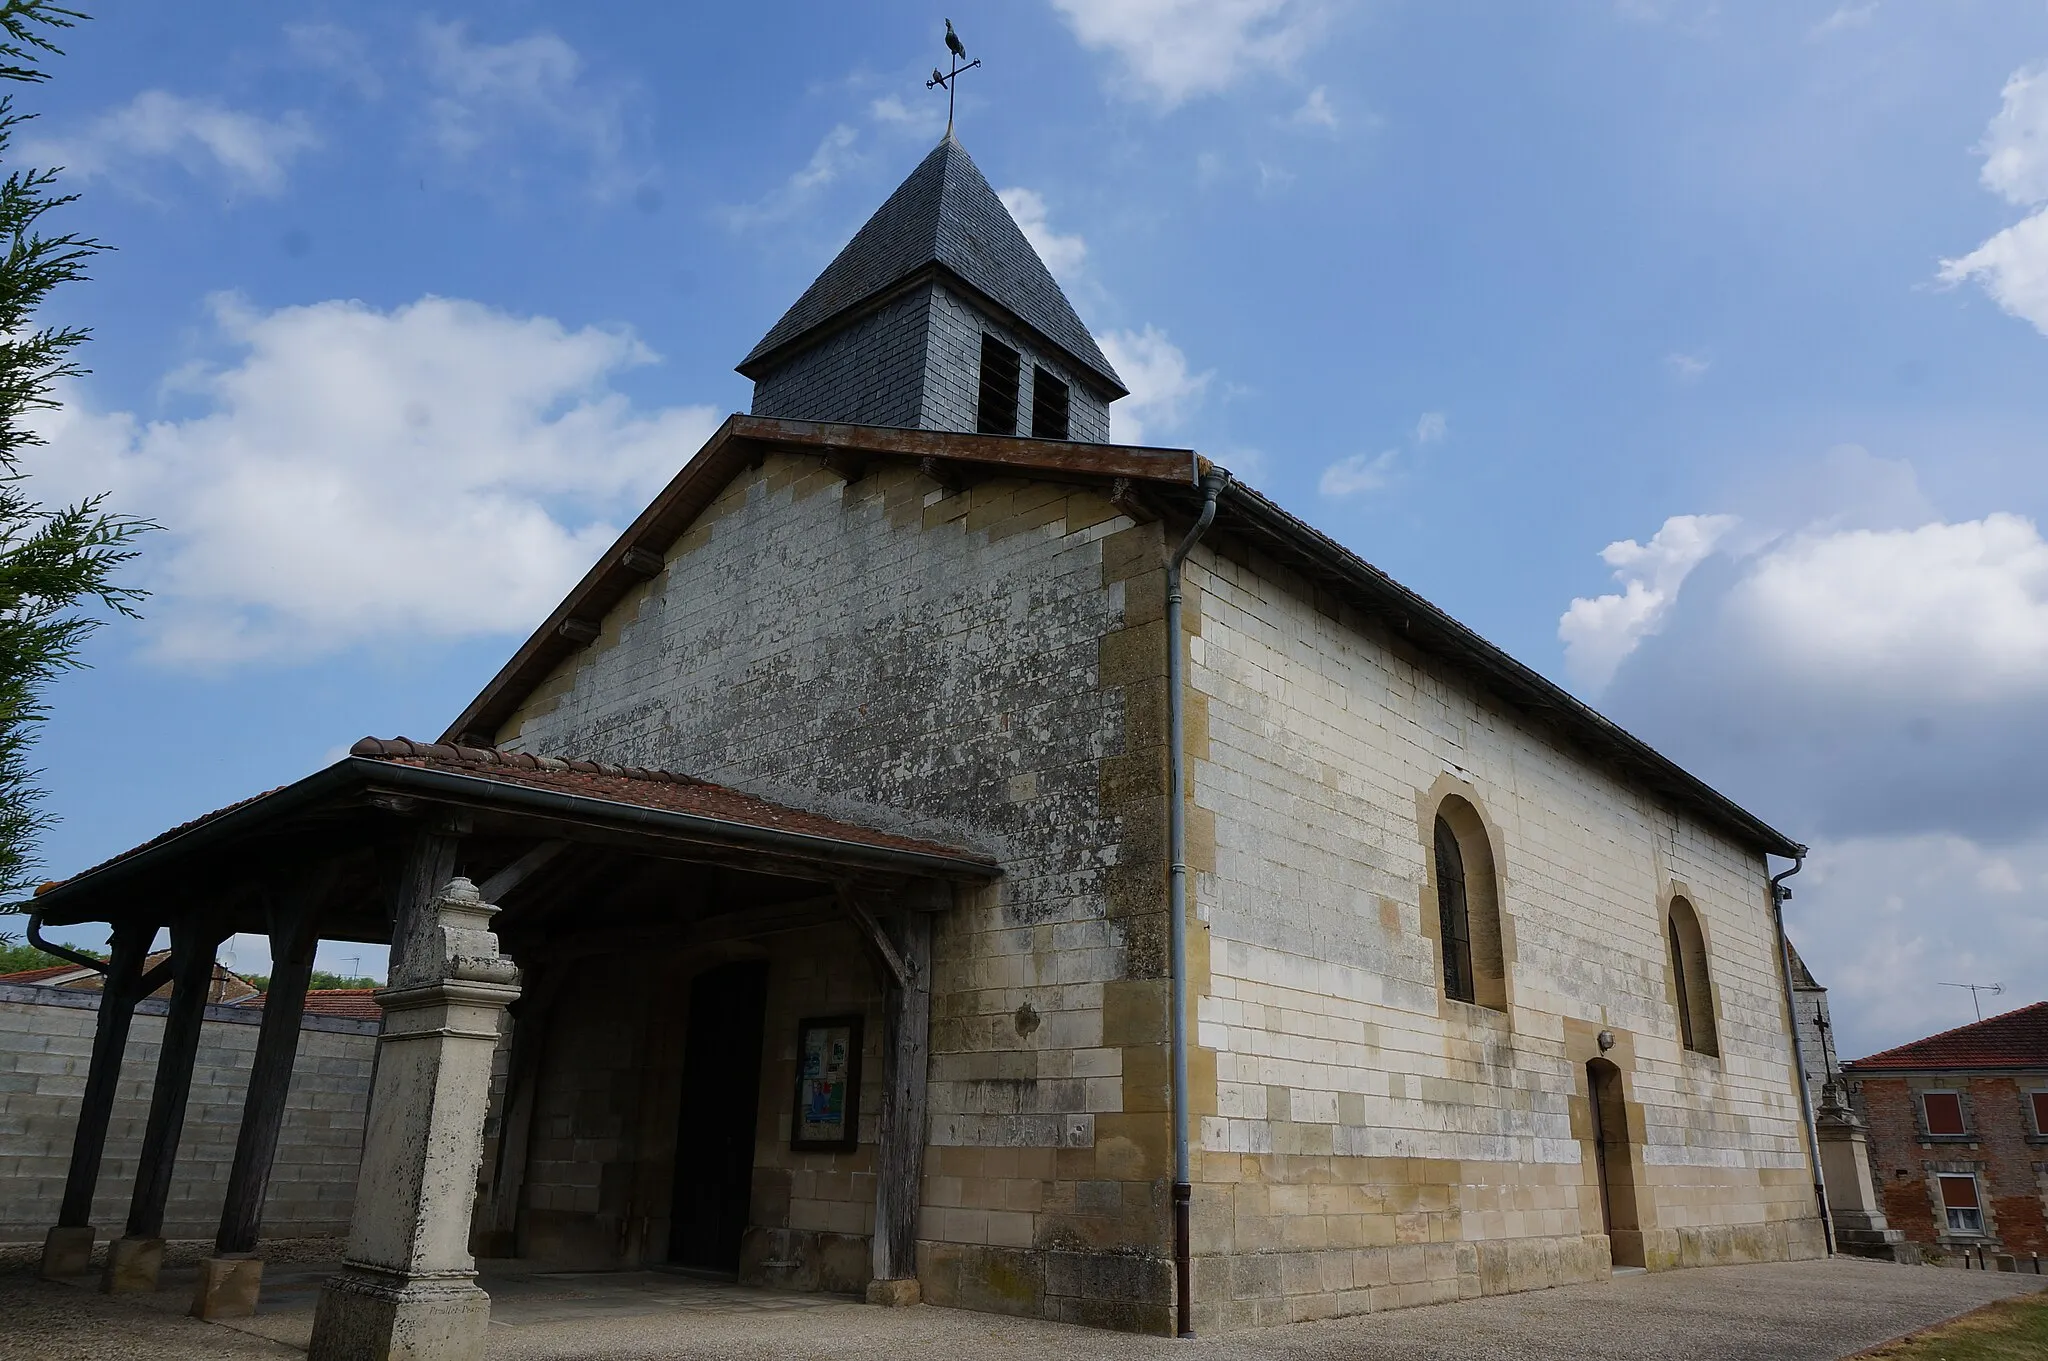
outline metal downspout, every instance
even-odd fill
[[[1191,1265],[1190,1221],[1192,1188],[1188,1130],[1186,927],[1187,890],[1185,803],[1187,793],[1184,742],[1184,685],[1181,630],[1183,562],[1214,521],[1218,499],[1230,481],[1228,473],[1216,468],[1202,477],[1203,506],[1195,523],[1167,563],[1166,623],[1169,736],[1169,836],[1170,870],[1169,911],[1171,1064],[1174,1177],[1172,1199],[1178,1337],[1192,1338],[1190,1287]]]
[[[45,953],[71,962],[103,975],[108,974],[108,967],[106,963],[44,939],[40,933],[41,910],[32,910],[28,915],[26,938],[31,945]]]
[[[1818,1144],[1817,1130],[1802,1048],[1799,1040],[1797,1001],[1790,961],[1789,945],[1783,921],[1783,904],[1793,893],[1783,882],[1801,871],[1807,850],[1800,846],[1791,868],[1770,878],[1769,884],[1774,924],[1778,939],[1782,981],[1791,1029],[1790,1037],[1805,1134],[1811,1159],[1814,1192],[1822,1226],[1827,1253],[1832,1256],[1835,1250],[1831,1220]]]

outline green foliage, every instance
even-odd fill
[[[76,197],[54,193],[56,169],[12,169],[0,181],[0,897],[16,897],[34,883],[34,840],[49,821],[27,756],[35,725],[47,715],[42,693],[56,674],[80,665],[79,648],[107,614],[132,617],[141,593],[114,583],[116,570],[135,556],[133,540],[154,525],[108,511],[102,496],[54,510],[40,506],[29,492],[19,461],[25,451],[44,442],[28,419],[36,412],[56,408],[55,383],[85,373],[72,356],[89,333],[82,328],[37,326],[34,317],[55,287],[84,280],[88,262],[107,246],[74,233],[44,234],[44,218]],[[48,78],[34,63],[59,51],[50,36],[86,16],[43,0],[0,0],[0,79],[34,84]],[[16,130],[33,115],[18,112],[11,96],[0,97],[0,164],[6,163]],[[98,617],[79,610],[96,604],[104,613]]]
[[[346,976],[315,969],[310,976],[309,990],[370,988],[383,986],[383,980],[361,976]],[[270,984],[270,975],[246,973],[238,973],[239,976],[260,990],[268,992]]]
[[[0,974],[11,973],[72,963],[26,944],[0,944]],[[107,958],[104,952],[72,946],[82,954],[101,959]]]

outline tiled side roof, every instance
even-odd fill
[[[345,988],[341,989],[310,989],[305,995],[304,1014],[373,1021],[381,1019],[382,1011],[374,997],[375,988]],[[235,1005],[261,1011],[267,999],[267,994],[259,994]]]
[[[2048,1068],[2048,1001],[2043,1001],[1906,1044],[1843,1065],[1845,1072],[1866,1073],[1889,1070]]]
[[[949,133],[884,203],[738,367],[746,375],[758,361],[930,265],[940,264],[1012,313],[1122,394],[1126,389],[1051,274],[964,149]]]
[[[0,975],[0,983],[27,985],[37,984],[79,972],[79,967],[71,964],[59,964]]]
[[[896,850],[973,860],[986,858],[959,848],[882,831],[790,808],[726,787],[671,772],[502,751],[495,748],[417,742],[403,737],[395,739],[364,738],[352,746],[350,755],[441,770],[619,803],[694,815],[750,826]]]

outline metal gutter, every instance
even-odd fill
[[[1789,1038],[1804,1128],[1811,1160],[1814,1193],[1828,1254],[1834,1255],[1834,1236],[1818,1142],[1817,1127],[1798,1029],[1797,995],[1794,987],[1789,941],[1783,922],[1783,905],[1793,894],[1783,881],[1801,872],[1807,848],[1799,845],[1796,849],[1793,866],[1768,880],[1774,929],[1777,936],[1788,1020],[1790,1024]]]
[[[815,860],[854,863],[952,878],[987,880],[998,876],[1001,870],[993,861],[849,841],[827,836],[627,803],[478,776],[352,756],[346,759],[377,773],[369,783],[444,794],[499,809],[511,808],[577,818],[598,825],[642,828],[711,843],[744,845]],[[396,772],[404,773],[396,782],[389,777]]]
[[[1228,500],[1224,531],[1247,529],[1303,558],[1365,598],[1367,609],[1423,650],[1447,657],[1476,673],[1487,690],[1540,718],[1547,718],[1592,753],[1619,767],[1630,780],[1691,808],[1765,853],[1792,858],[1804,851],[1800,844],[1733,802],[1650,746],[1369,563],[1250,488],[1238,484]]]
[[[755,847],[813,860],[847,863],[953,879],[989,880],[1001,872],[992,861],[875,845],[627,803],[353,755],[284,788],[257,797],[120,858],[88,870],[40,894],[35,902],[38,923],[77,899],[107,893],[167,865],[359,789],[376,787],[433,796],[448,801],[574,818],[592,825],[640,829],[704,842]]]
[[[1182,565],[1216,518],[1219,496],[1230,483],[1230,474],[1216,468],[1201,476],[1199,484],[1204,501],[1198,517],[1168,561],[1166,583],[1167,694],[1169,721],[1169,897],[1171,1108],[1174,1167],[1172,1201],[1178,1337],[1192,1338],[1191,1301],[1191,1181],[1187,1014],[1186,913],[1187,909],[1186,820],[1187,781],[1184,733],[1184,666],[1182,658]]]

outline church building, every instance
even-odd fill
[[[967,153],[949,132],[739,366],[756,388],[435,742],[365,738],[337,765],[176,830],[39,895],[37,925],[114,924],[94,1081],[125,1035],[121,999],[202,969],[227,931],[269,931],[279,958],[216,1261],[202,1285],[224,1312],[259,1251],[263,1189],[297,1018],[287,996],[315,937],[393,942],[392,978],[347,1265],[323,1297],[314,1359],[366,1356],[390,1333],[481,1338],[472,1256],[588,1271],[672,1263],[753,1282],[1159,1333],[1220,1331],[1602,1279],[1613,1270],[1807,1258],[1828,1251],[1769,861],[1804,849],[1197,452],[1108,443],[1120,378]],[[149,1273],[183,1108],[174,999],[145,1160],[108,1275]],[[91,1087],[47,1270],[78,1269],[99,1168]],[[175,958],[145,970],[149,942],[168,925]]]

